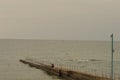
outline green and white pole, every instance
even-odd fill
[[[113,56],[114,50],[114,39],[113,41],[114,35],[112,33],[111,38],[111,80],[114,80],[114,54]]]

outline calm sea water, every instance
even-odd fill
[[[31,68],[28,66],[19,62],[19,59],[24,59],[27,57],[33,58],[39,60],[43,60],[47,62],[56,63],[56,66],[67,68],[75,70],[88,70],[90,73],[90,70],[104,71],[104,72],[109,74],[110,72],[110,64],[111,52],[110,41],[76,41],[52,40],[13,40],[1,39],[0,42],[0,80],[62,80],[54,76],[50,76],[45,73],[44,71],[33,68]],[[114,60],[115,64],[114,66],[115,74],[119,75],[120,73],[120,42],[115,42],[114,48],[115,46]]]

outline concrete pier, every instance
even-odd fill
[[[41,62],[37,62],[32,60],[26,59],[24,60],[20,59],[20,63],[21,62],[25,64],[28,64],[29,66],[34,67],[38,69],[41,69],[47,72],[48,73],[61,77],[67,80],[112,80],[110,78],[97,76],[88,74],[81,72],[74,71],[70,70],[67,69],[67,70],[63,68],[62,69],[54,66],[54,64],[50,64],[48,65]]]

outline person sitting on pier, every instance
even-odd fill
[[[53,63],[51,67],[54,68],[54,64]]]

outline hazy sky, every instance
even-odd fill
[[[116,40],[120,40],[120,0],[0,0],[0,38],[8,38],[27,39],[50,39],[75,40],[110,40],[110,34],[113,33],[115,34]]]

